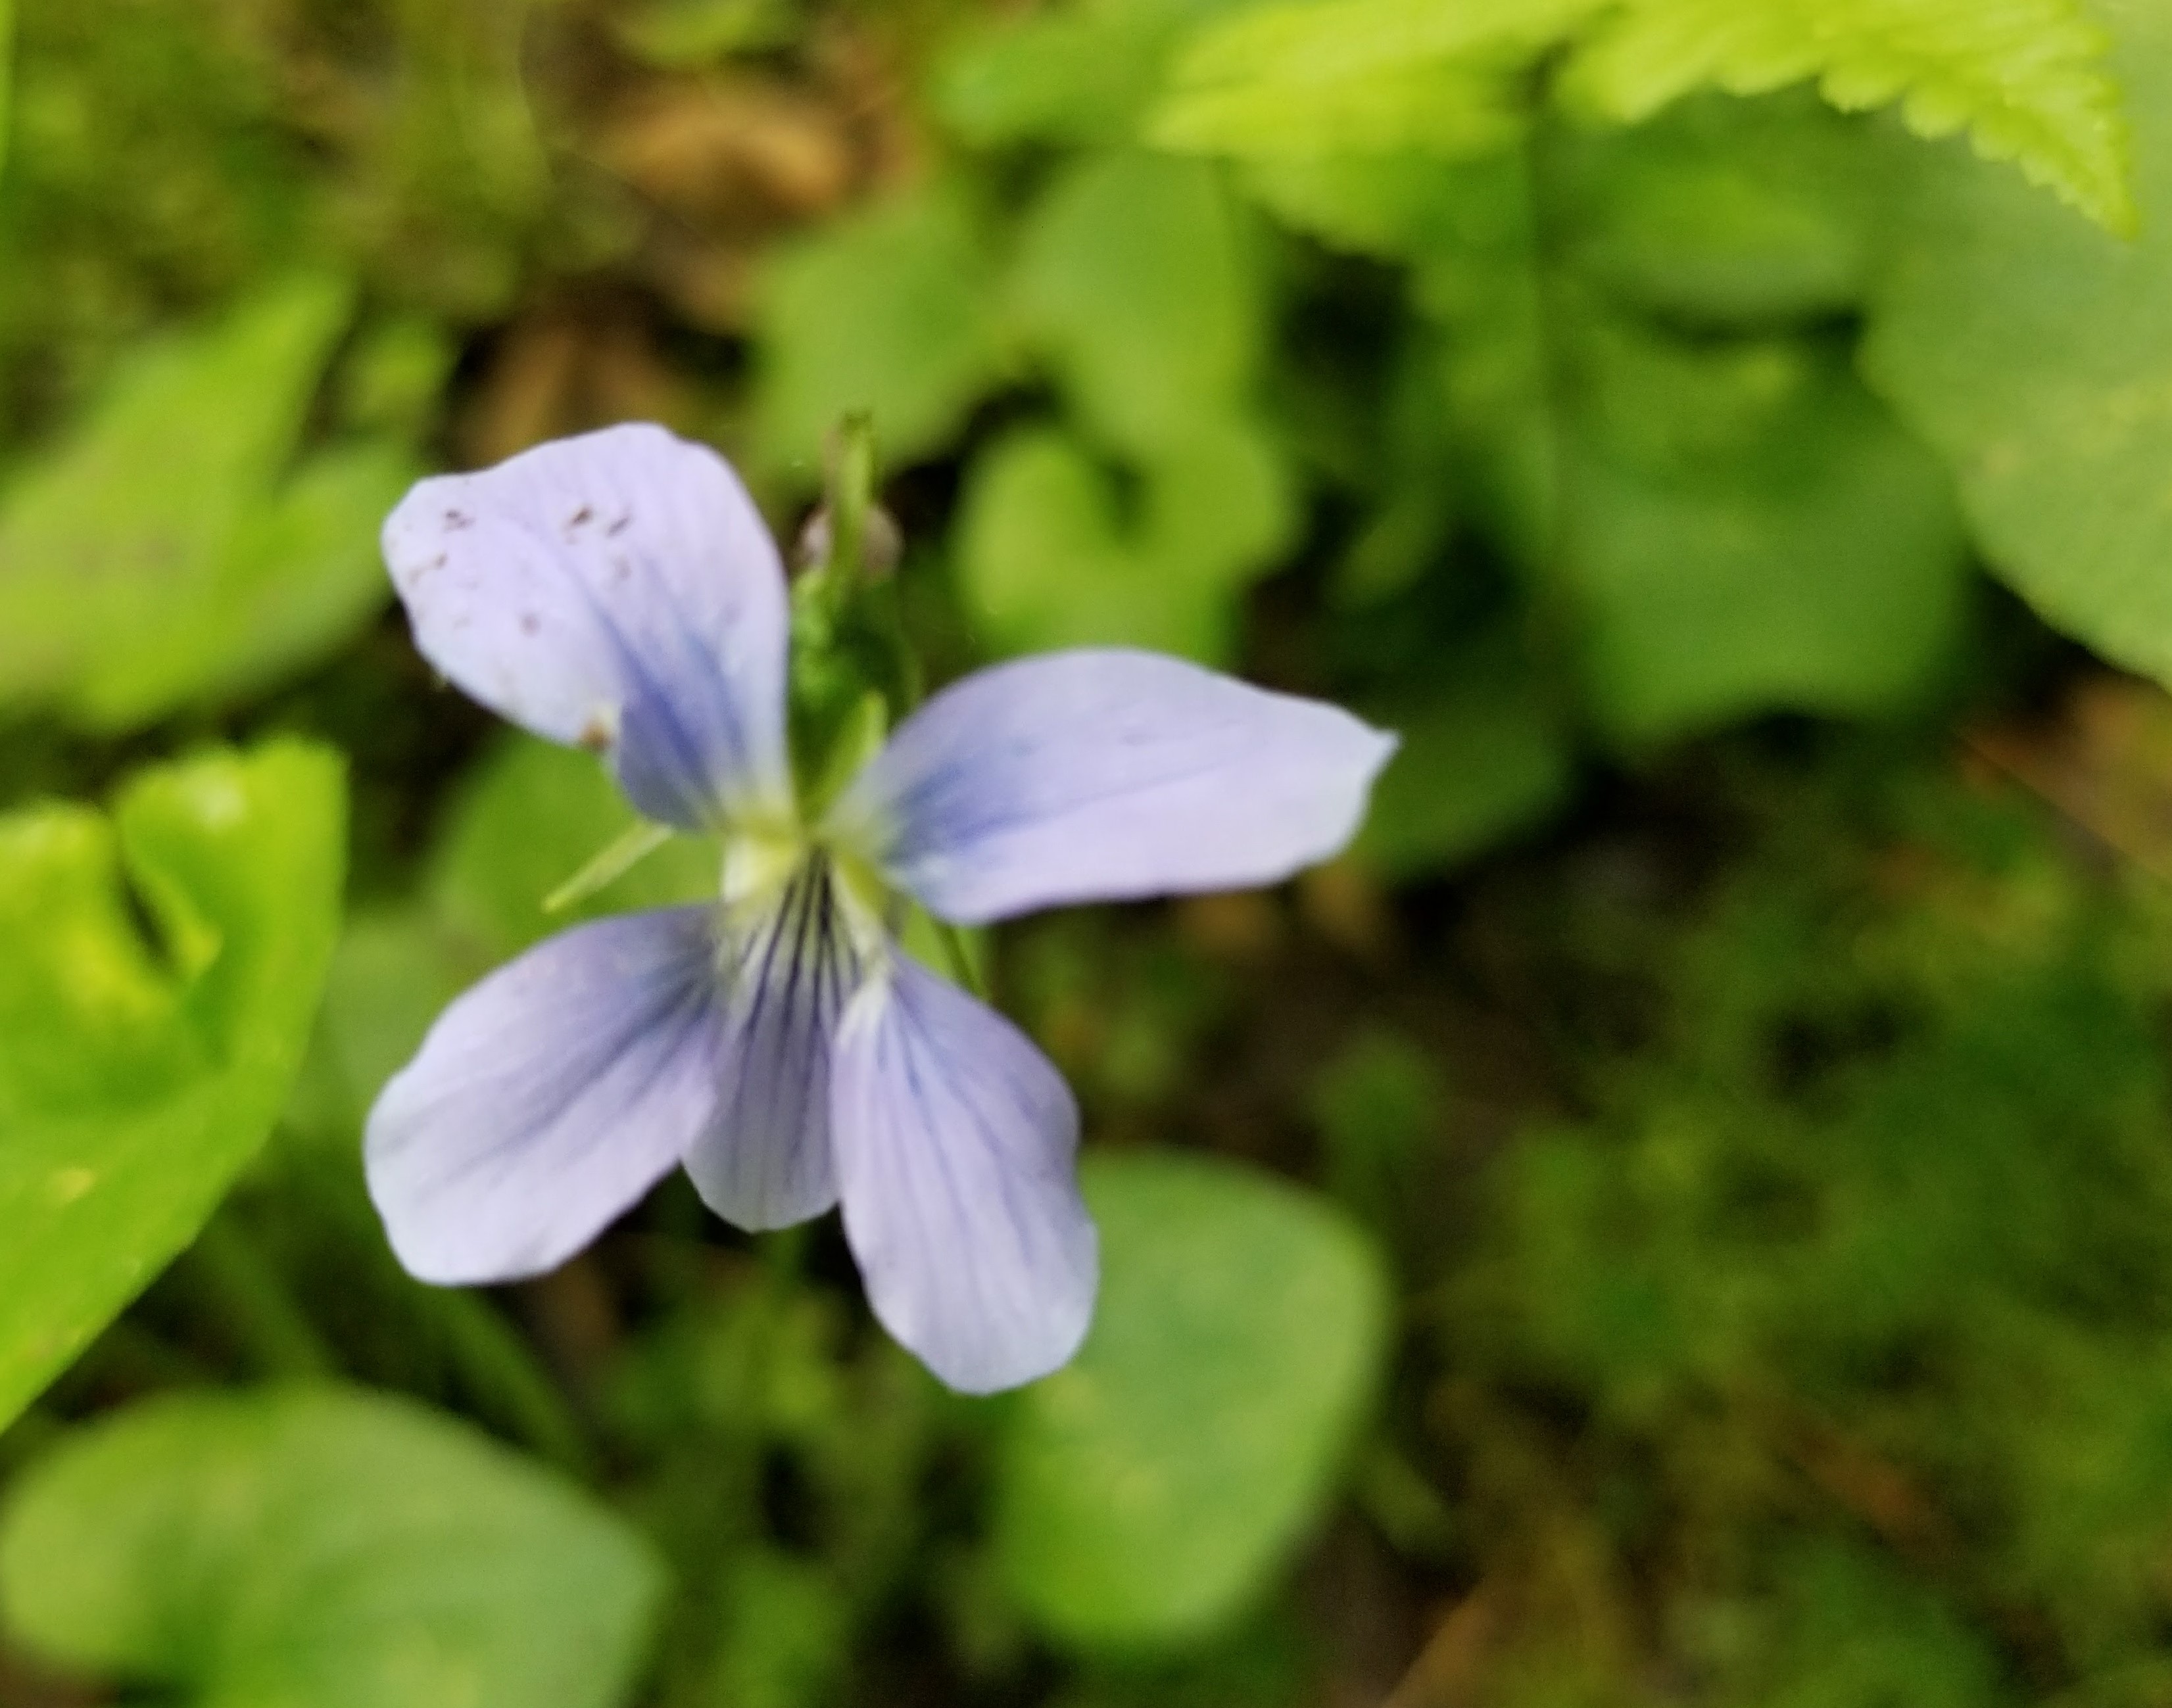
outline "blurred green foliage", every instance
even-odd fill
[[[657,1564],[640,1536],[552,1478],[460,1426],[406,1402],[331,1388],[293,1388],[248,1397],[182,1394],[136,1409],[75,1438],[15,1490],[0,1522],[0,1587],[19,1628],[49,1653],[132,1680],[177,1684],[202,1704],[384,1708],[399,1703],[467,1701],[479,1707],[599,1708],[621,1699],[662,1583]]]
[[[0,1701],[162,1690],[207,1703],[1040,1704],[1067,1708],[1692,1703],[2145,1708],[2172,1698],[2172,1171],[2164,1018],[2172,991],[2165,705],[2040,626],[2172,681],[2164,557],[2167,31],[2137,0],[1855,1],[530,0],[0,0]],[[1078,1088],[1107,1277],[1099,1319],[1074,1367],[992,1404],[948,1395],[871,1325],[833,1225],[746,1241],[673,1183],[558,1275],[492,1296],[421,1288],[386,1251],[356,1159],[364,1112],[454,992],[569,920],[713,894],[719,851],[682,838],[558,916],[541,903],[631,822],[593,760],[497,732],[427,676],[385,605],[374,533],[407,480],[612,419],[654,417],[732,452],[789,543],[845,410],[873,410],[904,540],[900,603],[938,680],[987,657],[1083,642],[1156,646],[1349,702],[1404,739],[1352,855],[1290,892],[1027,922],[977,946],[998,994]],[[352,779],[344,924],[340,752]]]

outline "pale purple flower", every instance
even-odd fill
[[[1017,1027],[904,953],[892,934],[903,895],[947,921],[973,926],[1063,903],[1266,884],[1338,851],[1352,835],[1394,741],[1332,706],[1263,691],[1177,660],[1126,649],[1075,651],[998,666],[959,682],[911,714],[831,804],[803,814],[785,749],[788,602],[778,554],[742,486],[718,456],[653,427],[627,426],[538,448],[484,473],[422,481],[387,521],[384,548],[421,652],[466,693],[538,735],[599,750],[638,812],[668,826],[722,833],[726,850],[717,904],[622,916],[565,930],[485,980],[449,1007],[371,1111],[365,1143],[369,1186],[398,1255],[416,1276],[443,1284],[498,1281],[551,1270],[680,1165],[717,1214],[747,1230],[793,1224],[838,1204],[874,1311],[887,1329],[955,1388],[989,1392],[1035,1378],[1067,1361],[1086,1331],[1098,1281],[1097,1236],[1076,1186],[1077,1107],[1059,1074]]]

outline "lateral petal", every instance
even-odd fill
[[[1036,657],[982,671],[944,690],[905,721],[840,802],[832,824],[878,852],[886,875],[944,919],[972,925],[1074,902],[1256,886],[1282,878],[1341,849],[1361,823],[1372,782],[1396,743],[1335,706],[1261,690],[1172,658],[1127,649],[1088,649]]]
[[[465,993],[435,1023],[414,1060],[387,1083],[368,1118],[364,1156],[369,1190],[401,1263],[420,1279],[447,1285],[497,1281],[548,1271],[582,1248],[669,1170],[712,1119],[718,1098],[719,1031],[714,1010],[710,911],[698,907],[621,916],[577,927],[545,941]]]

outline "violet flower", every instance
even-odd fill
[[[419,1278],[445,1284],[498,1281],[551,1270],[680,1165],[717,1214],[745,1229],[777,1228],[841,1205],[845,1230],[879,1319],[946,1383],[970,1393],[1013,1387],[1066,1362],[1086,1332],[1098,1281],[1097,1236],[1076,1184],[1077,1106],[1057,1072],[1013,1024],[903,953],[892,931],[907,895],[941,920],[973,926],[1060,904],[1270,884],[1342,847],[1395,742],[1333,706],[1262,691],[1175,659],[1128,650],[1078,650],[991,668],[953,685],[911,713],[835,799],[802,813],[786,751],[788,599],[780,558],[744,487],[718,456],[651,426],[628,426],[539,447],[484,473],[422,481],[387,521],[384,550],[422,654],[464,691],[535,734],[602,752],[633,807],[662,825],[722,834],[726,849],[718,903],[618,916],[567,929],[486,979],[452,1004],[372,1109],[365,1136],[368,1185],[401,1262]]]

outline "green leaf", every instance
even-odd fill
[[[1592,327],[1589,402],[1571,425],[1556,569],[1576,595],[1593,708],[1616,739],[1638,744],[1773,706],[1831,714],[1877,712],[1900,706],[1944,658],[1957,636],[1967,568],[1966,546],[1944,469],[1900,428],[1845,367],[1797,340],[1744,340],[1730,349],[1685,345],[1652,334]]]
[[[757,427],[763,457],[816,482],[826,438],[843,415],[858,410],[871,412],[884,459],[893,466],[911,463],[939,448],[957,431],[973,403],[1001,377],[1004,352],[987,280],[991,267],[977,219],[958,186],[939,180],[911,196],[854,214],[777,253],[766,266],[759,302]]]
[[[19,1641],[53,1662],[128,1682],[177,1686],[204,1708],[397,1708],[455,1702],[470,1708],[606,1708],[627,1698],[663,1582],[648,1544],[571,1485],[460,1425],[403,1399],[304,1387],[240,1397],[196,1392],[147,1402],[75,1435],[25,1474],[0,1519],[0,1603]]]
[[[381,444],[347,446],[305,464],[291,481],[282,481],[329,352],[349,318],[346,286],[315,277],[288,283],[250,302],[221,325],[145,349],[68,440],[20,475],[0,502],[0,701],[57,700],[71,717],[97,730],[132,728],[188,704],[257,688],[343,641],[389,594],[375,548],[378,527],[415,472],[405,454]]]
[[[960,135],[982,146],[1027,142],[1114,144],[1132,139],[1142,115],[1154,98],[1169,53],[1197,21],[1242,0],[1091,0],[1088,3],[1007,19],[968,38],[949,58],[938,78],[937,94],[943,117]]]
[[[1868,714],[1901,706],[1952,650],[1964,606],[1965,544],[1946,473],[1865,389],[1814,319],[1853,306],[1868,240],[1836,211],[1846,191],[1876,169],[1875,142],[1809,108],[1750,117],[1732,100],[1668,115],[1653,131],[1548,145],[1541,186],[1520,155],[1452,165],[1406,156],[1282,167],[1258,175],[1280,210],[1349,248],[1411,260],[1416,306],[1436,327],[1434,373],[1454,511],[1478,521],[1517,565],[1606,735],[1633,746],[1766,708]],[[1457,820],[1453,803],[1401,794],[1424,765],[1425,741],[1389,772],[1375,838],[1428,819],[1446,837]],[[1458,713],[1419,703],[1375,710],[1448,741]],[[1520,751],[1537,812],[1545,733],[1526,711]],[[1422,837],[1384,851],[1390,866],[1424,861]],[[1788,160],[1820,163],[1822,182],[1790,182]],[[2046,215],[2089,232],[2042,197]],[[1694,177],[1668,169],[1669,160],[1697,163]]]
[[[652,65],[673,68],[699,68],[736,54],[775,48],[788,43],[799,28],[794,0],[648,0],[646,3],[614,18],[615,32],[632,54]]]
[[[714,899],[721,867],[721,851],[712,838],[675,836],[615,880],[558,913],[546,913],[543,900],[637,823],[637,817],[594,755],[523,735],[510,736],[463,784],[433,853],[425,887],[437,916],[473,948],[480,971],[583,918]]]
[[[1966,130],[1981,153],[2010,161],[2110,229],[2130,230],[2134,220],[2120,89],[2104,69],[2105,38],[2075,0],[2010,0],[1962,8],[1944,0],[1490,0],[1451,6],[1432,0],[1287,0],[1207,24],[1183,52],[1149,132],[1164,146],[1259,158],[1417,150],[1462,158],[1508,146],[1524,131],[1545,56],[1568,50],[1556,89],[1569,106],[1624,121],[1642,119],[1694,88],[1758,94],[1814,78],[1828,100],[1848,111],[1900,103],[1907,125],[1927,137]]]
[[[1368,720],[1399,735],[1401,745],[1375,786],[1368,814],[1353,851],[1390,879],[1438,871],[1543,819],[1567,802],[1574,781],[1574,755],[1568,733],[1519,647],[1491,635],[1439,661],[1423,691],[1363,706]]]
[[[1891,218],[1892,150],[1854,121],[1804,93],[1754,100],[1709,94],[1683,99],[1634,130],[1565,133],[1558,138],[1556,223],[1564,232],[1575,267],[1620,301],[1672,324],[1751,330],[1855,314],[1868,293],[1884,221]]]
[[[1235,639],[1237,593],[1268,567],[1288,534],[1293,508],[1282,464],[1249,428],[1200,418],[1186,443],[1136,478],[1137,502],[1127,518],[1120,472],[1105,467],[1071,435],[1053,427],[1018,429],[977,458],[970,472],[956,547],[959,573],[979,632],[998,651],[1024,653],[1078,645],[1132,644],[1215,663],[1228,659]]]
[[[2004,180],[1956,155],[1929,164],[1904,228],[1905,242],[1874,303],[1865,365],[1874,383],[1954,466],[1981,546],[1996,569],[2048,619],[2122,664],[2172,683],[2172,518],[2165,507],[2165,475],[2172,454],[2172,30],[2159,8],[2128,3],[2101,8],[2118,35],[2113,67],[2132,95],[2143,235],[2132,246],[2059,216]]]
[[[997,1540],[1003,1568],[1024,1609],[1047,1630],[1073,1643],[1126,1646],[1194,1641],[1240,1613],[1320,1512],[1379,1378],[1390,1310],[1384,1273],[1370,1240],[1325,1200],[1228,1162],[1168,1152],[1090,1157],[1084,1174],[1086,1193],[1102,1233],[1103,1289],[1094,1325],[1075,1363],[1022,1394],[1000,1463]]]
[[[1247,404],[1263,357],[1266,311],[1255,235],[1248,227],[1246,212],[1207,164],[1120,151],[1087,158],[1056,181],[1032,210],[1022,234],[1011,293],[1017,320],[1051,363],[1082,419],[1115,449],[1145,459],[1185,443],[1201,413],[1231,414]]]
[[[0,1422],[13,1417],[200,1229],[236,1174],[262,1143],[294,1078],[336,933],[343,852],[343,795],[338,762],[320,749],[282,741],[245,755],[216,754],[142,775],[125,789],[111,820],[68,805],[34,808],[0,821],[0,1217],[10,1231],[0,1250]],[[125,883],[157,927],[153,943],[132,921]]]
[[[1266,305],[1260,282],[1260,247],[1242,209],[1209,166],[1124,151],[1089,157],[1060,176],[1029,215],[1009,291],[1017,322],[1052,366],[1083,432],[1041,427],[1013,431],[982,454],[970,469],[955,550],[966,593],[987,640],[999,649],[1025,651],[1070,644],[1129,643],[1218,661],[1228,656],[1236,623],[1238,591],[1271,567],[1295,522],[1284,459],[1255,417],[1252,395],[1264,354]]]

